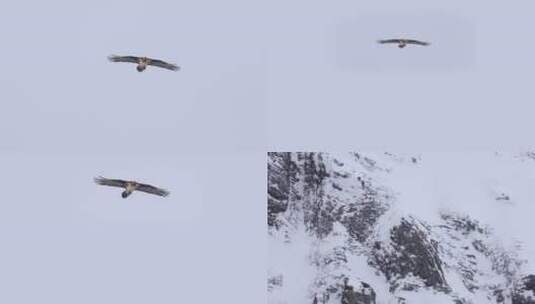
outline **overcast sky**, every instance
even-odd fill
[[[265,158],[247,154],[212,154],[170,157],[135,156],[131,157],[71,155],[50,156],[18,155],[2,154],[0,183],[4,185],[1,196],[0,215],[0,238],[2,245],[0,257],[2,291],[0,301],[12,303],[201,303],[232,299],[244,303],[253,298],[264,297],[265,291],[265,219],[265,208],[256,207],[263,203],[250,201],[265,190]],[[125,200],[120,197],[121,189],[98,186],[91,179],[100,174],[106,176],[136,179],[164,187],[172,192],[167,199],[137,192]]]
[[[0,10],[0,35],[4,41],[0,52],[5,59],[0,77],[2,102],[0,108],[0,181],[2,185],[0,208],[0,303],[248,303],[265,298],[265,153],[258,148],[265,142],[265,50],[257,45],[262,39],[257,30],[261,16],[257,8],[245,1],[198,1],[186,3],[151,1],[22,1],[3,4]],[[120,196],[121,190],[94,185],[93,178],[98,175],[146,182],[171,190],[167,199],[136,192],[125,201]],[[111,54],[151,56],[179,64],[183,70],[176,72],[154,68],[138,73],[133,64],[109,63],[106,57]]]
[[[168,303],[249,302],[265,296],[265,150],[354,150],[359,147],[401,146],[408,149],[486,147],[493,145],[519,145],[529,143],[533,127],[531,89],[533,42],[529,39],[534,23],[528,1],[497,4],[480,1],[443,1],[433,4],[423,1],[388,2],[384,1],[278,1],[266,2],[241,0],[161,1],[44,1],[9,1],[0,8],[1,64],[0,151],[2,198],[0,205],[0,282],[3,287],[0,303]],[[164,199],[136,193],[127,200],[121,200],[119,191],[95,186],[91,178],[100,174],[109,177],[140,179],[170,189],[171,197]],[[178,73],[151,67],[139,74],[133,64],[109,63],[106,58],[110,54],[146,55],[167,60],[183,67]],[[429,48],[378,47],[374,40],[405,34],[432,42]]]
[[[270,47],[268,95],[268,138],[272,150],[335,150],[346,151],[363,147],[372,148],[397,147],[421,149],[485,149],[496,146],[517,146],[529,143],[535,122],[531,117],[534,109],[531,75],[535,65],[532,55],[535,51],[535,41],[525,38],[531,36],[535,22],[530,14],[535,6],[532,1],[495,2],[454,0],[450,1],[311,1],[298,0],[276,8],[279,16],[270,26],[270,44],[284,47]],[[426,48],[410,47],[400,50],[394,46],[376,45],[375,40],[401,35],[429,41],[432,45]]]

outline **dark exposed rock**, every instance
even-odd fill
[[[304,170],[303,174],[305,183],[308,188],[304,190],[314,191],[318,189],[321,185],[324,179],[329,176],[326,170],[325,164],[323,162],[323,158],[321,153],[298,153],[298,158],[303,161],[303,166]]]
[[[535,292],[535,275],[529,275],[525,277],[524,277],[522,281],[522,287],[524,290],[528,290],[533,292],[534,294]]]
[[[517,271],[522,262],[512,257],[510,253],[497,248],[492,247],[485,239],[490,233],[489,229],[483,226],[478,222],[467,216],[463,216],[450,214],[442,214],[441,217],[445,220],[447,224],[453,226],[455,230],[460,232],[466,236],[470,235],[472,239],[471,246],[478,252],[484,255],[492,265],[492,269],[497,275],[501,275],[505,277],[510,284],[513,281]],[[461,269],[466,287],[471,291],[475,288],[472,283],[467,283],[470,281],[474,282],[473,274],[476,270],[477,266],[475,254],[467,254],[465,259],[462,262],[473,264],[470,271],[466,269]]]
[[[362,243],[367,239],[373,230],[373,228],[379,217],[386,211],[386,206],[377,197],[374,193],[369,192],[368,195],[363,195],[363,197],[349,208],[342,217],[342,222],[347,229],[350,235],[356,240]]]
[[[397,303],[398,304],[407,304],[407,302],[405,298],[403,297],[396,297]]]
[[[270,291],[283,285],[283,276],[281,275],[277,275],[269,278],[268,279],[268,291]]]
[[[284,152],[276,153],[268,153],[268,225],[276,229],[280,227],[279,214],[284,213],[293,207],[299,209],[303,216],[304,224],[307,230],[315,234],[320,238],[327,236],[332,230],[334,222],[339,220],[342,211],[338,208],[337,203],[325,194],[325,188],[328,184],[339,191],[343,191],[343,187],[334,181],[324,162],[324,157],[322,153],[288,153]],[[349,178],[349,173],[345,172],[341,173],[334,171],[333,178]],[[325,182],[327,178],[331,178],[330,184]]]
[[[323,161],[323,157],[321,153],[296,153],[299,164],[299,169],[302,174],[301,180],[303,181],[302,194],[303,201],[302,203],[304,219],[304,224],[307,230],[315,234],[320,238],[327,236],[332,230],[333,224],[337,219],[337,211],[335,203],[325,196],[325,180],[330,176]]]
[[[346,280],[343,287],[342,291],[341,304],[376,304],[376,296],[375,292],[371,286],[365,282],[361,282],[359,286],[355,287],[351,285],[347,284],[347,280]]]
[[[341,173],[337,171],[334,171],[333,174],[334,177],[337,178],[349,178],[350,176],[350,174],[346,172]]]
[[[507,195],[503,193],[498,196],[496,198],[497,201],[503,200],[504,201],[509,201],[510,199],[511,198]]]
[[[431,287],[443,291],[448,289],[448,285],[444,277],[441,260],[437,250],[437,244],[435,240],[428,238],[426,231],[414,220],[403,218],[400,224],[391,229],[391,242],[390,247],[380,249],[376,249],[370,262],[375,267],[381,270],[391,283],[391,291],[401,288],[405,290],[413,290],[419,287],[411,284],[400,284],[397,280],[405,278],[410,275],[420,278],[427,287]]]
[[[504,294],[504,290],[502,289],[497,289],[493,291],[494,298],[495,298],[497,303],[504,303],[506,298],[506,296]]]
[[[535,160],[535,152],[532,152],[530,151],[526,153],[526,155],[528,158],[533,159]]]
[[[337,190],[341,191],[343,190],[341,186],[340,186],[336,183],[333,182],[332,185],[333,188]]]
[[[447,214],[442,213],[441,217],[444,221],[444,225],[438,225],[440,231],[436,231],[442,236],[442,242],[441,249],[443,254],[450,257],[449,267],[455,269],[461,276],[464,285],[468,291],[474,293],[479,290],[485,292],[489,298],[492,298],[495,303],[510,303],[511,299],[512,290],[511,286],[518,274],[522,261],[512,252],[507,251],[494,242],[489,228],[482,225],[468,216],[451,213]],[[486,268],[487,276],[493,276],[501,279],[501,283],[483,284],[478,280],[482,274],[482,266]],[[466,254],[459,254],[462,250]],[[491,269],[487,268],[490,264]]]
[[[267,154],[269,159],[268,166],[268,226],[277,226],[277,222],[276,219],[278,214],[286,211],[292,194],[292,184],[298,181],[298,169],[296,165],[292,160],[291,153],[283,152],[278,153],[272,152]]]
[[[480,233],[487,233],[488,231],[481,227],[477,221],[473,220],[467,216],[463,216],[455,215],[447,213],[442,213],[441,218],[445,221],[457,231],[461,231],[464,235],[468,235],[468,234],[476,231]]]
[[[515,304],[535,304],[535,275],[528,275],[523,278],[518,282],[513,294],[512,303]]]

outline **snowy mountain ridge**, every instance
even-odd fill
[[[528,153],[509,155],[494,153],[450,153],[407,156],[381,153],[268,153],[268,213],[269,237],[268,302],[273,304],[326,303],[512,303],[516,304],[535,303],[535,271],[530,261],[535,252],[535,245],[530,237],[534,227],[531,220],[535,191],[531,185],[535,180],[535,159]]]

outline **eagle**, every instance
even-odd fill
[[[170,70],[176,71],[180,69],[180,67],[174,64],[170,63],[160,60],[146,57],[130,56],[123,56],[111,55],[107,58],[112,62],[120,62],[137,63],[137,71],[140,72],[144,71],[148,65],[156,66],[162,68]]]
[[[407,44],[411,44],[423,46],[427,46],[431,44],[430,43],[413,39],[388,39],[384,40],[379,40],[378,43],[383,44],[393,43],[398,44],[399,49],[400,48],[404,48]]]
[[[122,188],[126,189],[121,194],[122,198],[126,198],[134,191],[140,191],[160,196],[165,197],[171,194],[167,190],[150,185],[134,181],[128,181],[117,179],[110,179],[100,176],[95,178],[94,179],[95,183],[99,185],[109,186]]]

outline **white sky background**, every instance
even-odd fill
[[[223,3],[215,1],[178,2],[170,1],[99,1],[83,2],[55,1],[21,1],[2,9],[1,34],[4,40],[2,54],[6,59],[0,80],[5,84],[2,93],[3,103],[0,116],[1,135],[7,148],[32,148],[36,146],[60,151],[81,150],[88,152],[106,150],[163,152],[168,151],[174,154],[185,150],[202,151],[213,149],[237,151],[261,146],[264,137],[265,69],[264,50],[261,46],[259,9],[245,1],[236,0]],[[111,54],[146,55],[176,63],[182,67],[182,71],[175,72],[154,68],[138,74],[133,64],[108,62],[106,57]]]
[[[0,259],[1,303],[108,303],[245,302],[265,297],[265,150],[355,150],[359,148],[456,149],[529,144],[533,127],[531,93],[534,43],[529,39],[533,25],[531,1],[503,2],[499,5],[482,1],[365,1],[278,1],[257,3],[243,0],[215,1],[13,1],[0,5],[1,68],[0,79],[0,177],[3,187],[0,208]],[[173,194],[166,200],[136,194],[124,202],[117,191],[96,187],[91,180],[96,175],[123,178],[135,178],[169,188]],[[154,68],[138,74],[133,64],[109,63],[105,57],[111,54],[148,55],[179,64],[183,69],[177,73]],[[422,49],[379,49],[374,40],[399,34],[419,34],[433,43],[425,56]],[[428,14],[441,16],[431,25]],[[353,59],[351,52],[363,52]]]
[[[2,187],[0,203],[0,303],[247,303],[265,298],[265,152],[259,148],[264,142],[265,67],[258,28],[262,17],[256,7],[246,1],[197,1],[193,2],[159,1],[18,1],[0,4],[0,35],[3,41],[0,52],[5,59],[0,77],[0,183]],[[96,175],[144,181],[171,190],[167,199],[136,192],[125,201],[120,196],[121,190],[97,186],[92,181]],[[109,63],[106,57],[111,54],[146,55],[174,62],[183,68],[176,72],[153,68],[139,74],[133,64]]]
[[[534,109],[531,75],[535,67],[532,55],[535,51],[535,43],[530,38],[535,22],[530,14],[535,5],[532,1],[495,2],[481,1],[338,1],[330,2],[297,0],[276,9],[279,16],[270,28],[270,39],[285,47],[270,48],[268,98],[268,135],[271,150],[301,150],[348,151],[364,148],[385,150],[393,146],[412,149],[470,149],[529,144],[535,122],[531,117]],[[427,48],[410,47],[400,50],[393,46],[379,46],[374,41],[402,34],[430,41],[432,45]]]
[[[0,209],[0,237],[2,248],[0,252],[1,286],[0,302],[11,303],[166,303],[189,302],[198,303],[234,300],[245,303],[250,299],[265,297],[265,279],[265,210],[250,202],[265,189],[264,180],[265,157],[246,154],[227,154],[183,155],[175,157],[157,156],[110,157],[79,155],[39,156],[18,154],[2,155],[0,183],[6,186],[2,190]],[[121,189],[102,187],[93,183],[92,178],[97,174],[133,178],[154,183],[171,191],[171,195],[164,199],[142,193],[135,193],[125,201],[120,196]]]

